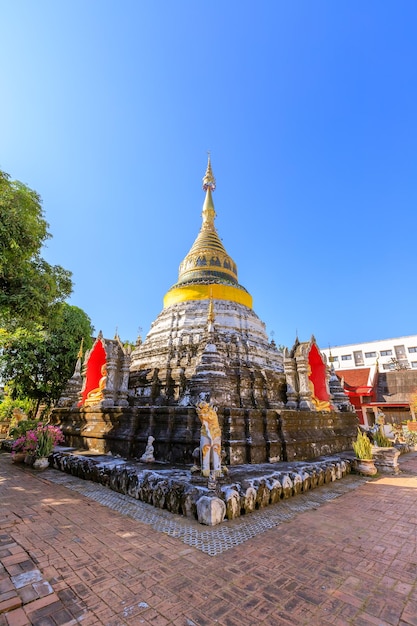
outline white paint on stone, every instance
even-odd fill
[[[226,505],[220,498],[208,496],[202,496],[197,502],[197,515],[199,523],[212,526],[222,523],[223,520],[226,514]]]

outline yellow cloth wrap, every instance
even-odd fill
[[[248,308],[252,309],[252,296],[244,290],[236,288],[232,286],[217,284],[209,284],[205,285],[197,284],[195,285],[187,285],[183,287],[177,287],[167,292],[164,298],[164,308],[180,302],[198,300],[214,299],[230,301],[247,306]]]

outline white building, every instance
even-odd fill
[[[380,340],[376,341],[331,347],[327,349],[321,349],[321,352],[325,354],[329,363],[332,361],[336,371],[340,370],[351,370],[356,368],[373,367],[378,361],[378,367],[380,372],[385,371],[403,369],[417,369],[417,335],[411,335],[397,338]]]

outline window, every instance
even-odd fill
[[[342,355],[341,357],[342,361],[350,360],[352,359],[352,355]]]
[[[338,356],[330,356],[329,361],[332,362],[337,362],[338,360]]]
[[[376,352],[374,351],[370,352],[365,352],[365,358],[375,358],[376,356]]]
[[[380,353],[381,356],[392,356],[392,350],[381,350]]]
[[[411,367],[414,369],[417,369],[417,361],[412,361],[411,363]]]
[[[415,347],[409,347],[408,350],[409,353],[417,353],[417,346]]]
[[[354,355],[355,365],[363,365],[364,363],[362,351],[354,351]]]
[[[395,364],[391,363],[386,363],[388,364],[383,364],[383,369],[386,370],[394,370],[395,368]]]

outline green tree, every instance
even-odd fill
[[[46,326],[28,329],[21,327],[12,332],[0,331],[0,341],[3,347],[0,357],[0,376],[7,385],[10,398],[29,398],[32,402],[32,414],[35,415],[40,405],[53,406],[59,398],[66,383],[73,373],[82,339],[85,349],[91,348],[93,329],[89,317],[80,308],[65,303],[57,304],[55,313]]]
[[[0,170],[0,326],[5,327],[30,326],[34,323],[42,323],[55,312],[55,306],[65,300],[72,291],[71,273],[58,265],[52,266],[41,257],[42,244],[51,236],[48,230],[49,224],[45,221],[40,197],[37,193],[18,181],[11,181],[8,175]]]

